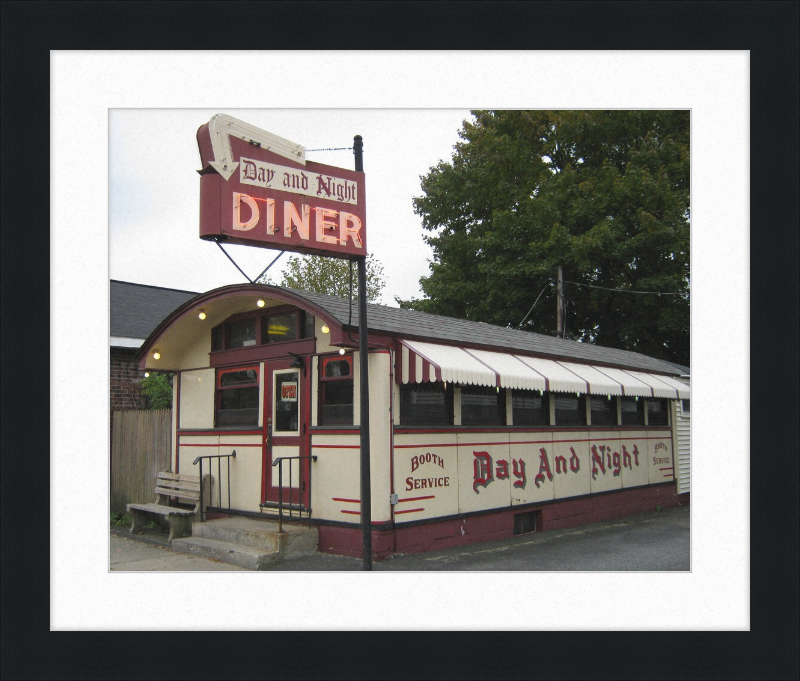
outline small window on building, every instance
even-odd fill
[[[621,397],[622,425],[644,425],[644,398],[637,399],[633,397]]]
[[[298,371],[274,374],[274,403],[275,417],[273,432],[297,432],[299,428],[299,388],[300,384]]]
[[[248,426],[258,426],[259,390],[259,370],[258,366],[246,367],[219,370],[217,374],[217,382],[215,400],[215,427]]]
[[[263,344],[294,340],[297,338],[297,313],[287,313],[262,318],[261,324]]]
[[[231,349],[256,345],[256,319],[252,318],[234,322],[227,325],[227,345],[226,349]]]
[[[594,396],[590,398],[591,400],[591,426],[604,426],[617,425],[617,408],[616,401],[613,397],[607,396],[602,397],[598,396]]]
[[[354,408],[353,393],[353,355],[342,356],[335,355],[330,357],[324,357],[320,359],[319,393],[319,425],[352,425]]]
[[[461,390],[461,424],[466,426],[471,425],[494,425],[498,426],[505,425],[505,392],[494,387],[474,386],[464,386]]]
[[[220,351],[223,349],[224,335],[224,325],[219,325],[212,330],[211,349],[213,351]]]
[[[681,402],[682,411],[683,415],[689,415],[690,413],[690,399],[682,399]]]
[[[549,425],[549,393],[541,394],[534,391],[530,391],[514,390],[512,396],[512,414],[514,426],[544,426]]]
[[[400,390],[400,425],[421,426],[432,426],[453,425],[453,386],[446,387],[442,382],[401,385]]]
[[[314,315],[308,312],[302,312],[302,330],[301,328],[302,338],[315,338],[315,319]]]
[[[554,399],[555,403],[555,425],[560,426],[586,426],[586,417],[585,396],[567,395],[556,395]]]
[[[669,425],[668,414],[668,401],[664,399],[646,399],[647,409],[647,421],[649,426]]]

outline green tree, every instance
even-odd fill
[[[310,256],[291,256],[283,271],[280,286],[349,298],[350,286],[350,262],[343,259],[312,255]],[[366,263],[367,282],[366,280],[367,299],[370,303],[378,300],[385,285],[384,271],[382,266],[372,255],[368,255]],[[358,298],[358,267],[354,261],[352,267],[353,297]],[[259,279],[259,283],[270,283],[270,279],[266,276]]]
[[[474,122],[465,121],[451,161],[438,163],[422,180],[423,195],[414,199],[415,212],[421,216],[426,241],[434,250],[429,275],[419,280],[425,298],[398,302],[404,307],[513,327],[544,333],[553,334],[556,326],[555,282],[559,264],[563,269],[565,283],[566,337],[606,346],[632,350],[688,365],[689,353],[689,115],[687,111],[473,111]],[[628,291],[655,291],[664,295],[632,293]]]
[[[172,406],[172,374],[154,373],[150,373],[142,379],[142,389],[147,399],[147,409],[170,409]]]

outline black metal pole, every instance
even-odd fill
[[[369,405],[368,364],[367,319],[366,255],[357,258],[358,272],[359,345],[360,369],[360,444],[361,510],[363,570],[372,571],[371,508]],[[361,135],[355,135],[354,141],[355,170],[363,173],[363,141]]]

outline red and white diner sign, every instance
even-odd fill
[[[200,239],[346,258],[355,255],[366,255],[366,222],[364,173],[307,161],[304,147],[225,114],[217,114],[197,131],[197,138],[202,166],[200,196]]]

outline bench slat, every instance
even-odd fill
[[[191,499],[197,502],[200,498],[200,494],[199,490],[193,491],[176,490],[162,487],[156,487],[155,492],[157,494],[176,497],[179,498]]]
[[[191,510],[183,509],[156,504],[128,504],[127,507],[130,510],[136,510],[154,513],[164,515],[194,515],[195,511]]]
[[[167,488],[182,490],[186,490],[199,492],[200,488],[200,483],[182,482],[174,482],[170,481],[158,480],[156,485]]]
[[[158,473],[158,478],[161,479],[196,482],[199,484],[200,480],[199,476],[190,475],[184,474],[177,474],[175,473],[162,471]]]

